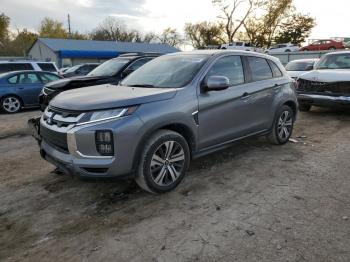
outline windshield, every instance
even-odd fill
[[[93,70],[87,75],[89,76],[113,76],[117,74],[125,65],[129,63],[130,59],[126,58],[119,58],[115,59],[109,60],[100,65]]]
[[[69,73],[74,72],[82,65],[76,65],[66,70],[65,73]]]
[[[317,71],[318,70],[327,69],[350,69],[350,53],[345,53],[347,54],[333,54],[324,56],[319,62],[316,66]]]
[[[124,80],[122,81],[121,85],[128,86],[150,87],[163,88],[179,88],[184,86],[191,82],[194,77],[207,60],[208,55],[195,55],[180,54],[176,55],[166,56],[160,57],[146,64],[133,73]]]
[[[307,68],[314,65],[315,61],[293,61],[295,62],[291,62],[286,65],[286,70],[289,71],[306,71]]]

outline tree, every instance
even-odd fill
[[[228,42],[232,42],[234,40],[235,36],[243,26],[245,22],[252,14],[256,9],[261,6],[263,0],[212,0],[213,4],[219,7],[222,14],[218,17],[223,23],[226,36]]]
[[[261,4],[261,10],[263,13],[260,17],[254,16],[249,17],[244,23],[244,27],[247,35],[251,42],[261,47],[270,47],[277,33],[282,26],[283,21],[285,21],[291,16],[294,9],[292,4],[293,0],[268,0]]]
[[[52,38],[60,38],[64,39],[68,38],[68,32],[64,27],[63,23],[52,19],[47,17],[42,20],[38,31],[39,33],[39,37]]]
[[[189,23],[186,24],[184,29],[185,33],[187,39],[189,39],[194,47],[198,49],[205,48],[206,46],[213,45],[219,45],[223,43],[224,43],[223,30],[223,25],[219,23],[212,23],[204,21],[204,22],[197,23],[193,24]]]
[[[29,49],[37,39],[38,35],[25,29],[21,31],[17,29],[17,34],[11,42],[9,49],[9,53],[14,56],[27,56],[27,53]]]
[[[162,33],[161,34],[157,36],[157,40],[159,40],[159,42],[163,44],[167,44],[174,47],[178,47],[185,42],[184,41],[184,40],[178,32],[177,30],[169,27],[169,28],[164,29]]]
[[[1,13],[0,16],[0,47],[4,47],[7,43],[9,40],[9,32],[10,18],[3,13]]]
[[[114,17],[107,17],[100,25],[91,32],[90,37],[94,40],[109,40],[125,42],[150,42],[155,39],[155,35],[152,33],[148,33],[144,35],[137,30],[133,29],[134,30],[129,30],[123,22],[119,20]]]
[[[297,45],[302,43],[306,41],[306,39],[310,36],[312,28],[317,24],[314,18],[308,15],[304,15],[299,13],[292,15],[288,20],[282,23],[281,28],[276,37],[274,38],[276,43],[292,43]]]

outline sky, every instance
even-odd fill
[[[0,13],[3,12],[11,18],[11,28],[27,28],[31,30],[37,30],[41,20],[46,16],[62,21],[67,25],[67,14],[69,13],[71,17],[71,25],[73,31],[77,30],[83,33],[89,32],[94,28],[108,16],[114,16],[124,21],[128,28],[133,29],[138,29],[144,32],[153,32],[158,33],[167,27],[177,28],[182,33],[185,22],[197,22],[207,20],[215,20],[218,14],[217,8],[213,7],[211,0],[177,0],[173,1],[165,0],[0,0]],[[316,18],[317,24],[312,33],[311,38],[321,38],[350,36],[350,27],[347,23],[350,9],[350,0],[332,0],[330,5],[329,1],[311,0],[294,0],[294,4],[299,12],[309,14]]]

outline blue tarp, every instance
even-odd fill
[[[111,51],[113,50],[107,51],[93,51],[85,50],[87,51],[81,50],[59,50],[58,53],[60,58],[113,58],[118,56],[120,54],[116,51]]]

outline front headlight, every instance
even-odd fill
[[[114,119],[126,116],[131,114],[136,111],[137,107],[138,106],[133,106],[131,107],[114,109],[99,111],[86,113],[83,118],[79,121],[78,125],[88,124],[91,123],[108,120]]]

